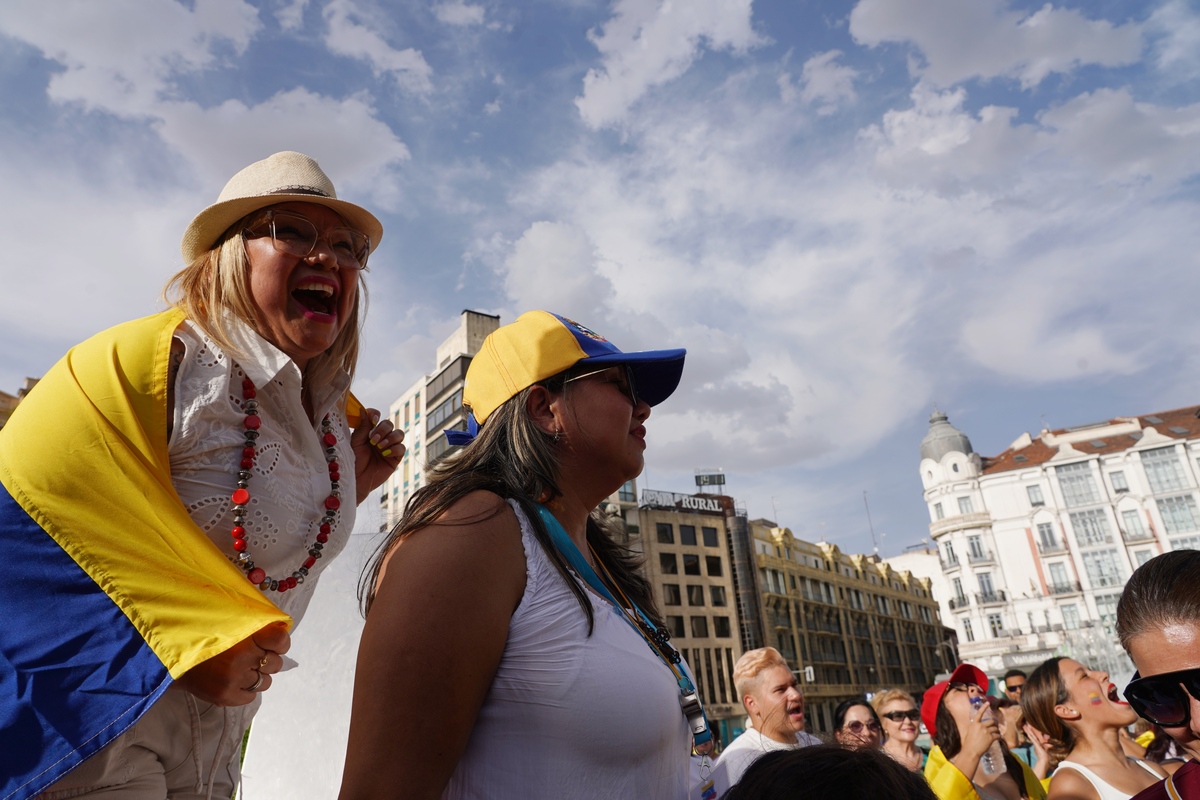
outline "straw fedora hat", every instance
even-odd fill
[[[228,229],[238,220],[259,209],[285,202],[305,202],[326,206],[339,214],[349,226],[369,236],[371,252],[376,248],[383,234],[382,225],[376,217],[360,206],[338,199],[333,184],[314,159],[298,152],[284,151],[247,166],[232,177],[222,190],[216,202],[198,214],[184,232],[181,248],[185,263],[189,264],[211,249]]]

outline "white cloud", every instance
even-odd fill
[[[216,53],[219,47],[231,47],[236,53],[243,53],[261,26],[256,9],[241,0],[196,0],[191,9],[175,0],[125,0],[113,3],[71,2],[50,3],[39,0],[14,0],[0,4],[0,32],[38,47],[46,57],[66,67],[51,79],[48,91],[50,98],[131,118],[152,112],[155,105],[172,92],[175,75],[198,73],[220,64]]]
[[[275,13],[276,19],[283,30],[294,31],[300,29],[303,23],[303,15],[309,4],[309,0],[284,0],[279,5]]]
[[[1047,4],[1031,14],[1014,10],[1003,0],[860,0],[850,15],[850,31],[856,42],[873,48],[887,42],[910,43],[920,51],[924,62],[914,67],[918,75],[938,86],[950,86],[970,79],[1015,78],[1026,88],[1035,86],[1052,73],[1068,73],[1082,65],[1093,64],[1111,67],[1131,64],[1139,58],[1143,45],[1141,29],[1134,22],[1116,26],[1105,20],[1089,19],[1077,10]]]
[[[583,93],[575,102],[585,123],[594,129],[619,124],[629,109],[651,89],[669,82],[684,74],[699,55],[703,44],[713,50],[729,50],[739,54],[763,42],[751,25],[751,0],[692,0],[686,3],[664,0],[655,3],[642,0],[617,0],[613,15],[599,31],[589,31],[589,37],[602,55],[602,66],[589,70],[585,77]]]
[[[596,271],[596,251],[584,232],[565,223],[534,222],[513,246],[507,261],[506,293],[520,309],[541,308],[592,322],[607,316],[605,308],[613,296],[612,284]]]
[[[426,95],[432,92],[432,69],[418,50],[411,48],[397,50],[390,45],[374,30],[366,24],[365,13],[351,0],[332,0],[323,12],[329,27],[325,42],[331,52],[351,58],[364,60],[370,64],[376,76],[390,74],[401,88],[418,95]]]
[[[803,85],[800,96],[805,103],[817,106],[818,114],[824,115],[833,114],[843,102],[852,103],[856,98],[854,81],[859,73],[854,69],[836,62],[843,54],[838,50],[833,50],[810,57],[803,66],[801,78]]]
[[[483,6],[468,3],[463,0],[451,0],[447,2],[442,2],[435,5],[432,10],[439,21],[454,26],[470,26],[483,24],[485,19],[485,10]]]
[[[1154,11],[1147,22],[1147,30],[1156,37],[1153,46],[1155,66],[1170,83],[1184,83],[1200,77],[1200,14],[1185,0],[1167,0]]]

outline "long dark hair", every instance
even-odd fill
[[[1059,759],[1065,758],[1074,747],[1076,742],[1075,733],[1054,711],[1056,705],[1067,702],[1069,695],[1062,678],[1059,664],[1063,657],[1052,657],[1041,664],[1027,677],[1021,700],[1022,712],[1029,724],[1049,737],[1049,751]]]
[[[941,749],[948,761],[961,753],[962,743],[956,721],[945,704],[945,699],[951,692],[947,691],[943,696],[936,710],[935,721],[936,732],[932,736],[932,742]],[[1028,799],[1023,770],[1019,761],[1007,749],[1000,739],[1007,773],[1017,785],[1021,797]]]
[[[845,723],[845,717],[850,709],[857,706],[862,706],[867,708],[875,722],[880,725],[880,729],[882,732],[882,726],[878,715],[875,710],[864,697],[857,697],[842,701],[835,709],[834,714],[834,727],[835,731],[841,731]]]
[[[369,614],[383,562],[394,546],[403,538],[417,530],[447,524],[437,521],[448,509],[471,492],[483,490],[518,502],[529,520],[535,537],[565,581],[587,616],[589,636],[594,626],[594,610],[578,581],[570,574],[566,560],[554,545],[534,506],[536,502],[549,503],[563,494],[556,483],[560,467],[557,444],[554,437],[537,426],[526,409],[531,387],[516,394],[492,413],[474,441],[427,470],[427,484],[415,492],[407,504],[404,515],[372,555],[360,580],[358,596],[364,616]],[[586,523],[587,542],[618,586],[660,628],[663,622],[648,581],[637,571],[642,562],[633,551],[615,541],[613,525],[599,510],[593,510]],[[569,371],[539,384],[551,392],[564,392]],[[474,524],[483,520],[473,519],[460,524]]]

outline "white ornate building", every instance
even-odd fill
[[[921,448],[920,473],[948,596],[941,598],[944,623],[958,633],[961,658],[994,674],[1013,666],[1026,668],[1056,653],[1069,654],[1120,675],[1131,669],[1113,636],[1116,604],[1125,581],[1136,567],[1165,550],[1200,547],[1200,514],[1196,502],[1200,473],[1200,406],[1021,436],[996,458],[975,454],[967,436],[952,426],[943,412],[935,411]]]

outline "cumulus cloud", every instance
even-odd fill
[[[1016,10],[1003,0],[860,0],[850,15],[850,31],[856,42],[873,48],[888,42],[912,44],[920,53],[923,60],[914,67],[917,74],[937,86],[949,86],[972,79],[1016,78],[1025,89],[1035,86],[1052,73],[1066,73],[1088,63],[1111,67],[1130,64],[1139,59],[1143,46],[1142,32],[1136,23],[1117,25],[1102,19],[1090,19],[1076,9],[1056,7],[1049,2],[1031,14]]]
[[[286,0],[277,9],[275,13],[276,19],[282,29],[289,31],[297,30],[302,26],[304,13],[309,4],[309,0]]]
[[[369,63],[377,77],[386,74],[391,75],[400,88],[418,95],[428,95],[432,90],[432,69],[419,51],[413,48],[395,49],[374,28],[382,27],[377,24],[369,25],[364,12],[351,0],[332,0],[324,11],[328,29],[325,41],[330,51],[351,58],[362,59]]]
[[[1200,13],[1185,0],[1167,0],[1152,13],[1146,26],[1153,38],[1154,64],[1162,75],[1171,83],[1184,83],[1200,77]]]
[[[707,44],[708,49],[743,52],[763,42],[751,25],[751,0],[694,0],[685,4],[663,0],[653,4],[636,0],[617,0],[613,15],[600,30],[589,31],[589,38],[602,55],[602,66],[589,70],[584,80],[584,89],[576,104],[585,123],[594,128],[619,124],[630,107],[654,87],[670,82],[685,73]]]
[[[433,11],[438,20],[446,24],[456,26],[470,26],[483,24],[485,19],[485,10],[483,6],[468,3],[463,0],[452,0],[448,2],[438,3],[433,7]]]
[[[854,81],[858,75],[858,71],[837,62],[843,54],[838,50],[833,50],[810,57],[803,66],[801,78],[802,86],[800,97],[805,103],[816,106],[819,115],[833,114],[842,103],[852,103],[856,98]]]
[[[505,287],[508,296],[520,309],[542,308],[591,322],[607,316],[606,308],[613,295],[613,286],[596,269],[596,250],[584,232],[568,224],[540,221],[532,224],[515,243],[507,259]]]

